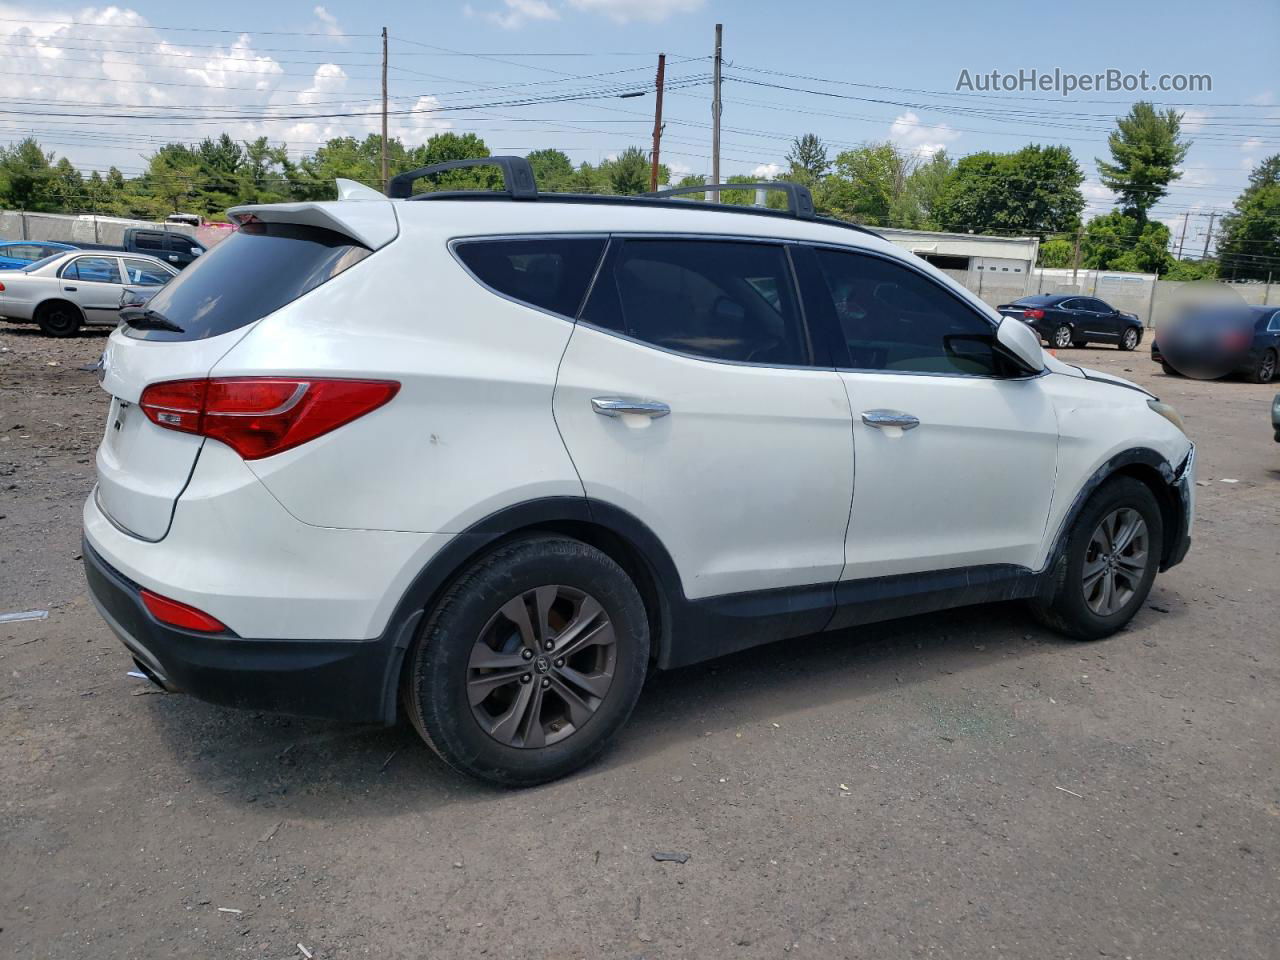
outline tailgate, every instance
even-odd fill
[[[248,331],[242,328],[217,337],[187,342],[171,342],[130,338],[119,329],[113,332],[103,355],[102,387],[112,397],[106,427],[96,458],[98,481],[96,496],[99,507],[117,525],[138,538],[157,541],[167,534],[174,507],[192,472],[203,441],[202,437],[165,429],[151,422],[137,405],[143,389],[154,382],[204,377],[223,354]]]

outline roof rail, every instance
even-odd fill
[[[503,174],[505,193],[512,199],[525,200],[534,199],[539,196],[533,171],[527,160],[516,156],[493,156],[480,158],[470,158],[439,163],[408,171],[392,177],[387,184],[386,195],[392,199],[409,199],[412,195],[413,184],[419,178],[452,170],[481,166],[497,166]]]
[[[643,194],[645,196],[656,198],[664,198],[687,194],[712,192],[718,195],[721,191],[738,190],[763,190],[786,193],[788,200],[788,209],[791,215],[798,219],[814,219],[816,215],[812,195],[808,188],[800,184],[780,181],[768,182],[715,184],[679,187]]]

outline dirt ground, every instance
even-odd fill
[[[773,646],[653,678],[617,747],[584,773],[542,788],[515,793],[479,785],[450,772],[407,730],[357,727],[236,712],[157,692],[125,676],[131,662],[88,602],[79,561],[79,517],[107,404],[90,371],[105,335],[53,342],[23,328],[0,327],[0,611],[48,608],[48,620],[0,625],[0,956],[18,958],[290,958],[397,957],[638,958],[700,957],[1269,958],[1280,956],[1280,446],[1272,442],[1267,406],[1277,387],[1167,379],[1142,352],[1071,350],[1064,357],[1135,379],[1180,408],[1199,447],[1199,516],[1188,562],[1158,578],[1148,605],[1122,635],[1094,645],[1065,641],[1037,627],[1016,605],[973,608]],[[685,864],[654,861],[655,850],[688,853]]]

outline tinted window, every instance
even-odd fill
[[[70,262],[64,269],[62,273],[63,279],[76,279],[80,281],[112,283],[120,283],[118,267],[115,258],[109,257],[78,257]]]
[[[1280,310],[1277,313],[1273,314],[1266,329],[1269,332],[1280,332]]]
[[[741,242],[688,240],[615,240],[581,319],[663,348],[714,359],[780,365],[808,364],[809,351],[794,300],[792,280],[786,255],[781,246]]]
[[[506,296],[569,317],[576,317],[605,245],[604,238],[539,238],[523,240],[493,240],[464,242],[456,245],[456,252],[465,265],[486,285]]]
[[[163,250],[164,235],[152,232],[140,232],[133,234],[133,246],[139,250]]]
[[[126,275],[126,284],[148,286],[155,285],[163,285],[171,279],[171,275],[161,267],[146,261],[126,258],[124,264]]]
[[[1085,309],[1085,301],[1081,299],[1071,299],[1060,303],[1059,308],[1066,310],[1081,310]]]
[[[995,352],[995,326],[930,279],[912,269],[881,258],[820,248],[816,253],[848,350],[852,369],[979,375],[1002,375],[1013,370],[1002,354]]]
[[[1098,313],[1110,313],[1111,309],[1109,305],[1097,299],[1085,299],[1081,301],[1082,309]]]
[[[165,245],[168,250],[185,254],[193,253],[193,249],[198,249],[197,245],[191,239],[184,235],[180,234],[167,234],[165,240]]]
[[[370,251],[349,238],[327,229],[294,224],[253,222],[244,226],[199,258],[181,274],[170,281],[147,305],[184,331],[128,328],[129,336],[155,340],[195,340],[216,336],[251,324],[311,290],[368,256]]]

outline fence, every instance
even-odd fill
[[[73,215],[0,210],[0,240],[31,240],[66,243],[79,246],[118,247],[123,243],[124,231],[129,228],[140,228],[180,233],[195,239],[208,249],[230,233],[226,228],[188,225],[92,215]]]

